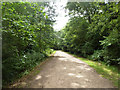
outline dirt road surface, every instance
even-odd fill
[[[56,51],[56,52],[53,57],[49,58],[49,59],[45,64],[41,65],[40,70],[40,72],[36,75],[32,77],[27,78],[23,83],[22,81],[23,86],[27,88],[29,87],[30,88],[114,88],[111,82],[108,80],[102,77],[92,68],[85,63],[69,54],[66,53],[62,51]]]

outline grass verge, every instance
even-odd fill
[[[120,82],[117,81],[120,79],[120,72],[118,71],[118,67],[114,66],[109,66],[107,65],[103,62],[94,61],[86,59],[87,58],[80,57],[76,55],[69,53],[70,54],[75,57],[85,62],[90,66],[95,69],[97,73],[101,75],[103,77],[110,80],[113,84],[114,86],[118,88],[119,87],[120,88],[119,84],[120,86]]]

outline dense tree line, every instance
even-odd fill
[[[66,26],[60,31],[57,34],[62,38],[58,39],[59,41],[58,48],[61,49],[72,53],[77,54],[81,56],[86,57],[92,60],[103,61],[107,64],[112,65],[119,65],[120,63],[120,52],[119,54],[120,48],[120,2],[118,3],[114,2],[110,2],[105,4],[103,1],[103,3],[99,2],[101,3],[90,2],[92,3],[84,2],[68,2],[66,8],[67,10],[68,8],[69,12],[70,19]]]
[[[55,21],[55,15],[56,17],[54,6],[51,6],[50,3],[46,2],[33,3],[23,2],[15,2],[11,3],[7,2],[3,2],[2,5],[2,67],[3,81],[3,85],[4,85],[11,82],[20,77],[23,75],[27,74],[29,70],[30,70],[40,62],[44,60],[44,58],[48,56],[53,50],[54,49],[61,49],[81,56],[86,57],[92,60],[103,61],[107,64],[112,65],[119,65],[120,63],[120,24],[120,1],[119,3],[111,2],[106,4],[104,3],[72,2],[68,2],[66,7],[65,8],[69,10],[69,13],[70,19],[66,26],[60,31],[58,32],[53,30],[53,25]]]
[[[2,5],[2,43],[3,41],[2,50],[2,63],[3,85],[5,85],[5,84],[13,81],[17,78],[21,77],[22,75],[27,74],[29,70],[31,70],[34,66],[38,64],[53,51],[51,48],[54,42],[54,35],[53,24],[55,21],[54,17],[56,16],[54,7],[52,6],[50,6],[48,2],[31,3],[27,2],[15,2],[11,3],[7,2],[3,2]]]

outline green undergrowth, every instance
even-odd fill
[[[120,78],[120,72],[118,71],[118,67],[117,66],[110,66],[105,64],[104,62],[92,61],[92,60],[88,60],[89,59],[83,58],[83,57],[80,57],[76,55],[71,54],[72,55],[77,58],[85,62],[90,66],[93,67],[99,75],[100,74],[100,76],[101,76],[107,79],[109,79],[114,84],[115,87],[119,87],[119,85],[118,85],[118,80]],[[69,53],[70,54],[70,53]],[[120,83],[119,84],[120,84]]]
[[[3,67],[5,66],[7,68],[3,68],[3,76],[4,75],[6,75],[2,77],[4,78],[2,82],[3,82],[3,86],[1,87],[4,87],[2,88],[7,87],[22,77],[29,74],[34,68],[35,67],[44,61],[50,56],[52,56],[50,55],[56,52],[52,49],[48,49],[42,53],[38,52],[26,53],[26,55],[22,56],[17,58],[9,59],[9,63],[7,59],[7,63],[6,61],[4,65],[3,63]]]
[[[53,56],[56,52],[55,49],[52,53]]]

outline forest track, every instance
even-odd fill
[[[56,53],[50,58],[48,58],[47,62],[41,65],[39,69],[37,69],[41,71],[37,74],[27,78],[27,79],[21,82],[21,86],[25,88],[114,88],[111,82],[108,80],[102,77],[92,68],[84,62],[74,57],[73,56],[62,51],[56,51]]]

